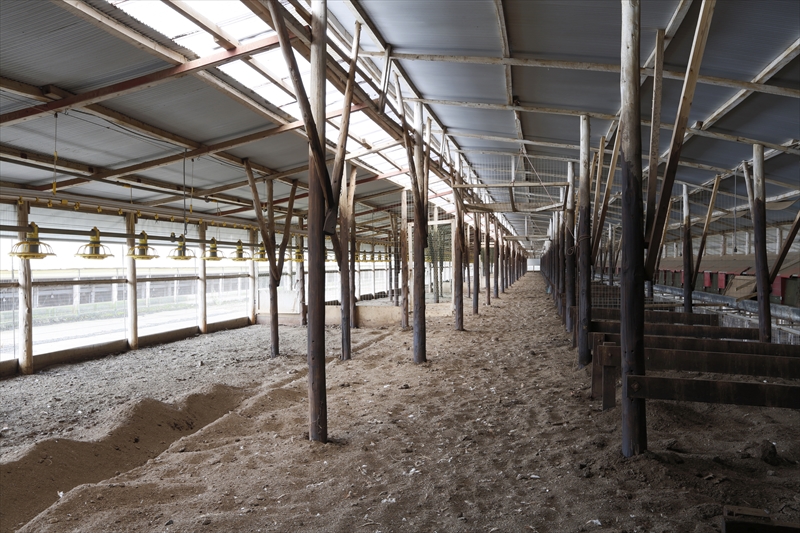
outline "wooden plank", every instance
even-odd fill
[[[715,314],[706,314],[688,313],[665,311],[646,311],[644,312],[645,322],[654,323],[703,325],[714,326],[719,326],[719,315]],[[619,320],[620,310],[616,308],[602,308],[594,307],[592,311],[594,320],[611,320],[615,321]]]
[[[708,352],[659,348],[645,348],[645,364],[647,371],[676,371],[703,372],[792,379],[800,378],[800,354],[785,356],[758,355],[720,352]],[[620,366],[620,347],[607,342],[598,346],[598,355],[605,366]]]
[[[745,328],[716,326],[654,323],[644,323],[644,334],[648,336],[679,336],[715,339],[759,340],[759,330],[755,328]],[[619,333],[620,321],[598,320],[593,319],[589,325],[590,332]]]
[[[677,169],[684,136],[699,74],[699,70],[707,39],[714,7],[716,0],[703,0],[701,7],[685,77],[665,170],[662,182],[662,186],[654,221],[648,240],[650,244],[645,265],[645,273],[646,279],[652,279],[658,250],[661,245],[661,237]]]
[[[648,376],[628,376],[627,381],[628,397],[655,400],[690,401],[697,402],[800,409],[800,386],[758,383],[671,378]]]
[[[682,336],[672,336],[668,337],[661,336],[645,335],[645,347],[653,347],[669,345],[670,349],[696,351],[737,353],[759,355],[766,355],[786,357],[794,356],[797,351],[797,345],[788,345],[737,340],[701,338]],[[603,341],[619,343],[619,333],[611,333],[595,332],[589,334],[593,349],[597,342]]]

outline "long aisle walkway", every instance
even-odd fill
[[[242,402],[193,433],[180,433],[148,462],[97,483],[79,486],[22,529],[26,531],[333,531],[341,532],[462,531],[556,532],[573,531],[716,531],[723,504],[768,508],[785,520],[798,519],[800,504],[791,498],[800,488],[798,469],[787,461],[800,459],[800,415],[790,411],[652,402],[648,407],[651,452],[627,461],[620,456],[619,409],[602,412],[590,398],[587,369],[577,370],[574,350],[537,273],[529,273],[489,306],[481,304],[479,316],[465,315],[466,332],[453,332],[451,317],[428,320],[428,364],[413,365],[411,331],[359,329],[353,360],[343,363],[336,360],[337,330],[329,329],[327,378],[330,444],[307,442],[306,364],[300,352],[274,365],[253,363],[242,370],[250,380],[261,372],[273,375],[241,388]],[[132,449],[139,435],[121,429],[102,442],[102,446]],[[758,448],[765,439],[778,443],[779,461],[775,466],[761,462]],[[249,345],[243,337],[260,330],[251,328],[212,336]],[[164,351],[191,348],[194,339],[158,348]],[[35,474],[45,470],[37,455],[25,464]],[[122,428],[139,425],[121,417]]]

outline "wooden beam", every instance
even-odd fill
[[[345,162],[346,145],[347,141],[350,121],[350,107],[352,103],[355,80],[355,75],[358,56],[361,23],[356,22],[346,89],[344,94],[343,107],[344,111],[341,120],[335,160],[331,177],[331,186],[333,195],[338,197],[340,193],[342,178]]]
[[[770,273],[769,280],[770,287],[773,284],[790,249],[793,244],[794,240],[797,235],[800,228],[800,211],[799,209],[786,238],[783,243]]]
[[[592,172],[592,178],[594,181],[594,199],[592,203],[592,215],[591,222],[593,234],[597,232],[598,218],[599,214],[600,196],[601,187],[604,163],[605,147],[605,137],[601,137],[597,154],[596,164]]]
[[[653,225],[648,240],[650,244],[645,265],[645,279],[652,279],[657,255],[657,251],[661,244],[660,236],[665,222],[665,217],[676,173],[684,136],[699,74],[699,70],[709,31],[712,15],[716,0],[703,0],[698,20],[678,109],[660,195]]]
[[[543,182],[539,183],[535,182],[521,182],[513,181],[509,183],[475,183],[471,184],[459,183],[451,185],[451,188],[456,189],[476,189],[499,188],[528,188],[551,187],[564,187],[568,186],[568,182]]]
[[[330,235],[334,233],[335,219],[330,216],[335,209],[338,198],[334,196],[331,179],[327,170],[325,153],[321,139],[325,137],[319,135],[311,107],[290,42],[290,37],[277,0],[269,0],[269,8],[286,65],[289,71],[298,105],[299,105],[311,151],[313,165],[315,169],[313,177],[318,180],[324,197],[327,210],[324,223],[324,233]],[[321,71],[323,85],[326,78],[325,65],[327,57],[327,53],[323,45]],[[320,121],[324,123],[324,108],[319,114]],[[312,39],[312,52],[315,44]]]
[[[612,153],[611,163],[606,181],[606,185],[600,210],[597,221],[593,228],[594,234],[592,241],[592,265],[596,263],[598,251],[599,251],[602,233],[611,195],[611,191],[614,183],[616,172],[616,165],[619,152],[620,142],[620,137],[619,133],[616,137]]]
[[[682,187],[683,192],[682,196],[683,200],[683,222],[681,227],[682,231],[683,253],[683,307],[685,313],[691,313],[693,300],[692,293],[694,289],[692,283],[693,277],[692,273],[693,265],[693,243],[691,229],[692,227],[690,206],[688,192],[688,186],[684,183]]]
[[[0,116],[0,125],[9,126],[65,110],[85,106],[155,86],[161,83],[188,75],[201,70],[205,70],[225,64],[245,56],[270,50],[277,46],[278,40],[274,35],[243,45],[232,50],[228,50],[158,71],[58,100],[6,113]]]
[[[488,65],[508,65],[512,66],[602,72],[619,75],[620,69],[619,65],[607,63],[600,63],[537,59],[529,58],[505,58],[478,56],[462,56],[454,55],[402,53],[392,52],[391,58],[407,61],[445,62]],[[796,89],[710,76],[698,76],[697,81],[702,84],[746,90],[795,98],[800,98],[800,90]],[[663,76],[668,79],[684,80],[688,73],[682,71],[665,71]],[[641,68],[639,76],[652,76],[653,68]],[[363,52],[365,56],[384,55],[377,52]]]
[[[714,185],[709,203],[704,227],[700,242],[696,263],[693,271],[691,287],[695,287],[702,259],[703,258],[706,241],[712,218],[715,202],[721,180],[721,176],[718,175],[715,179]]]
[[[664,30],[658,29],[656,35],[656,42],[654,50],[654,64],[653,91],[651,111],[651,129],[649,159],[648,169],[651,169],[648,178],[645,229],[644,234],[649,243],[649,236],[655,217],[655,213],[659,154],[661,121],[661,103],[662,97],[664,44],[665,34]]]
[[[627,398],[685,401],[783,408],[800,409],[800,386],[774,384],[671,378],[647,376],[628,376],[627,381]]]

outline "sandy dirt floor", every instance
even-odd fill
[[[620,454],[620,408],[603,412],[589,397],[589,372],[576,366],[576,354],[538,274],[530,273],[476,317],[466,314],[466,332],[453,332],[451,318],[428,319],[428,364],[412,364],[412,334],[395,328],[354,330],[354,360],[339,362],[339,330],[328,329],[327,394],[330,444],[309,443],[305,328],[281,327],[282,358],[269,360],[269,328],[260,326],[202,336],[0,382],[0,531],[34,532],[401,532],[405,531],[444,532],[720,532],[723,505],[764,508],[782,521],[800,521],[800,411],[652,401],[647,405],[649,452],[628,460]]]

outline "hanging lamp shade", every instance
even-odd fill
[[[87,259],[101,260],[114,255],[110,253],[110,249],[100,242],[100,233],[97,227],[92,227],[89,243],[81,246],[75,256]]]
[[[236,250],[235,248],[234,254],[231,258],[233,261],[240,262],[251,260],[250,254],[244,250],[242,241],[238,239],[236,246]]]
[[[168,258],[170,259],[183,261],[188,260],[195,258],[195,254],[192,250],[188,249],[185,241],[185,237],[183,234],[178,237],[178,243],[176,247],[169,251]]]
[[[216,239],[212,237],[210,241],[209,248],[201,257],[202,260],[207,261],[219,261],[225,258],[224,254],[218,250]]]
[[[35,223],[31,222],[28,228],[25,239],[13,245],[9,255],[17,257],[21,259],[41,259],[48,256],[55,256],[54,252],[48,244],[44,243],[39,240],[39,232],[38,227]]]
[[[296,249],[294,255],[294,262],[299,263],[303,262],[304,258],[302,250],[298,249]]]
[[[159,257],[155,252],[155,249],[148,245],[148,237],[145,231],[142,231],[139,235],[138,241],[134,246],[130,247],[126,257],[131,257],[137,260],[150,260]]]
[[[256,262],[265,262],[269,260],[266,254],[266,250],[265,246],[262,241],[259,246],[258,250],[255,254],[252,260]]]

